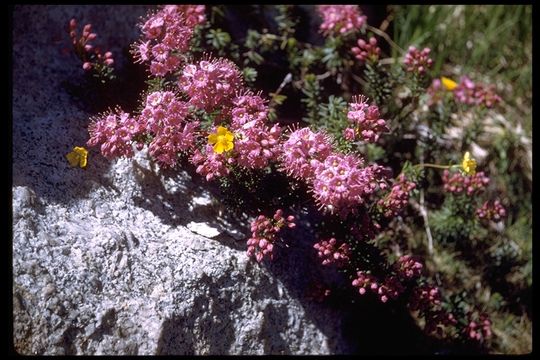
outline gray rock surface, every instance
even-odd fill
[[[335,309],[306,300],[303,294],[309,278],[303,275],[306,245],[291,246],[290,255],[269,266],[262,266],[248,260],[245,254],[244,228],[226,221],[226,212],[201,184],[184,171],[161,173],[143,151],[132,159],[107,161],[92,149],[87,169],[70,168],[64,156],[72,147],[83,145],[87,139],[86,127],[90,113],[66,91],[65,83],[82,77],[79,60],[61,50],[70,45],[64,27],[72,16],[81,23],[92,22],[101,42],[110,45],[118,63],[122,64],[122,48],[138,38],[136,24],[145,7],[97,6],[16,6],[13,18],[13,337],[15,349],[21,354],[314,354],[347,353],[351,349],[341,334],[342,318]]]

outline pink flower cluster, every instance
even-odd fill
[[[482,314],[477,317],[473,316],[469,313],[469,323],[465,330],[467,335],[470,339],[478,342],[482,342],[491,337],[492,333],[491,328],[491,322],[486,314]]]
[[[331,212],[338,211],[343,217],[353,210],[354,206],[364,203],[368,195],[374,192],[378,187],[380,182],[377,177],[376,166],[370,166],[362,168],[363,160],[353,155],[345,155],[338,153],[334,153],[326,158],[323,162],[318,163],[314,168],[317,175],[312,182],[312,189],[314,197],[320,205]]]
[[[409,300],[409,307],[414,311],[419,311],[422,313],[426,313],[431,309],[437,307],[441,304],[441,295],[439,290],[437,287],[426,285],[422,285],[424,286],[416,287],[413,291],[411,297]]]
[[[162,77],[171,72],[173,72],[179,68],[182,61],[181,54],[186,52],[189,48],[189,44],[193,34],[193,30],[195,26],[205,21],[205,17],[204,13],[205,9],[204,5],[167,5],[163,9],[152,15],[140,26],[144,37],[139,43],[134,45],[134,53],[138,62],[146,62],[150,61],[150,71],[153,75]]]
[[[367,17],[361,14],[360,8],[356,5],[318,5],[317,10],[323,21],[320,27],[320,31],[326,35],[334,34],[332,35],[344,34],[350,31],[356,31],[361,29],[367,22]]]
[[[427,47],[420,51],[415,46],[410,46],[405,56],[404,61],[406,71],[421,74],[425,73],[427,69],[431,68],[433,64],[433,60],[429,56],[431,49],[427,48]]]
[[[377,282],[377,278],[374,276],[364,271],[358,271],[357,276],[352,282],[352,286],[357,287],[360,295],[364,295],[367,290],[377,291],[379,286]]]
[[[349,110],[347,114],[348,119],[354,126],[354,134],[360,134],[364,141],[372,143],[376,142],[378,140],[381,133],[390,131],[386,125],[386,121],[380,118],[379,108],[373,104],[368,106],[368,100],[364,95],[353,97],[353,101],[349,105]]]
[[[359,294],[364,295],[368,289],[377,294],[382,303],[386,303],[390,299],[394,299],[398,297],[405,289],[399,280],[394,276],[390,276],[381,283],[378,282],[377,278],[370,274],[363,271],[357,271],[357,278],[352,281],[353,286],[358,288]]]
[[[322,259],[322,265],[327,265],[335,263],[339,265],[344,265],[349,259],[350,255],[350,249],[347,243],[342,243],[338,248],[337,244],[337,240],[335,238],[331,238],[328,240],[322,240],[318,242],[312,246],[318,251],[318,257]]]
[[[88,128],[90,138],[86,144],[91,147],[101,145],[100,149],[103,156],[110,160],[116,157],[124,156],[129,157],[133,156],[132,140],[134,136],[138,135],[142,130],[138,122],[127,113],[118,109],[114,112],[108,113],[94,119],[90,124]]]
[[[391,277],[386,278],[382,284],[378,287],[377,294],[379,295],[381,302],[386,303],[390,299],[396,299],[405,289],[404,287],[397,277],[393,276],[389,276]]]
[[[172,167],[176,165],[177,159],[177,155],[179,152],[191,150],[195,143],[195,134],[199,127],[199,121],[189,122],[185,120],[189,112],[189,104],[183,101],[178,100],[172,92],[168,91],[162,92],[158,91],[149,94],[146,99],[145,106],[141,113],[139,120],[141,125],[153,138],[149,148],[150,155],[158,161],[162,166]]]
[[[201,175],[204,176],[207,181],[210,181],[216,177],[220,177],[227,176],[230,171],[227,165],[234,163],[234,158],[227,157],[226,153],[218,154],[213,151],[213,145],[207,144],[202,153],[199,149],[195,149],[190,159],[190,161],[196,166],[196,172]]]
[[[89,43],[97,38],[97,34],[92,32],[92,24],[85,24],[81,37],[77,40],[77,23],[75,19],[71,19],[69,23],[69,32],[76,54],[84,62],[82,66],[84,70],[89,71],[98,64],[111,67],[115,64],[112,54],[109,50],[103,55],[99,47],[93,47],[95,46]]]
[[[496,200],[493,202],[486,201],[481,207],[476,210],[476,215],[481,219],[492,220],[497,222],[501,220],[506,217],[507,213],[505,208],[501,204],[500,200]]]
[[[454,90],[454,95],[456,100],[462,103],[470,105],[482,105],[488,108],[490,108],[501,101],[501,99],[495,92],[493,85],[488,85],[475,83],[466,76],[462,76],[458,85]]]
[[[378,204],[381,208],[384,214],[384,216],[388,218],[397,216],[408,204],[409,196],[410,192],[416,187],[416,184],[407,180],[404,174],[400,174],[397,182],[393,186],[389,194],[384,198],[379,200]]]
[[[283,210],[278,209],[271,219],[263,215],[260,215],[252,222],[251,226],[252,236],[247,242],[247,253],[248,257],[256,257],[257,262],[261,262],[267,256],[271,261],[273,258],[273,254],[274,246],[277,240],[277,236],[283,227],[293,228],[296,226],[294,222],[294,216],[291,215],[286,218],[283,217]]]
[[[483,172],[479,172],[474,175],[469,176],[465,175],[460,172],[454,172],[450,177],[450,173],[447,169],[443,173],[444,190],[456,194],[460,194],[464,192],[469,196],[479,193],[483,192],[485,188],[489,183],[489,178],[485,176]]]
[[[352,48],[351,50],[355,57],[357,59],[362,62],[376,63],[378,61],[380,54],[380,49],[377,45],[377,41],[375,37],[370,37],[367,43],[364,39],[358,39],[357,44],[358,46]]]
[[[231,126],[238,139],[235,143],[235,150],[237,154],[237,163],[242,166],[253,169],[266,167],[269,163],[277,160],[280,149],[279,142],[281,134],[281,129],[279,125],[275,124],[270,128],[265,124],[268,116],[268,107],[263,99],[257,95],[246,94],[241,96],[236,97],[233,101],[233,108],[231,112],[232,118]]]
[[[180,88],[190,97],[190,103],[200,109],[211,111],[221,106],[228,106],[242,86],[242,77],[241,72],[235,64],[229,60],[222,58],[210,60],[211,61],[203,60],[196,64],[187,64],[184,68],[179,81]]]
[[[330,154],[332,150],[332,145],[328,136],[321,132],[312,132],[309,128],[305,127],[292,132],[282,146],[282,154],[280,158],[283,170],[293,177],[309,181],[314,177],[314,165],[326,159]]]
[[[410,255],[404,255],[399,258],[396,263],[397,267],[397,273],[401,279],[410,281],[419,278],[422,274],[423,266],[420,262]]]

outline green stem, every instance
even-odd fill
[[[441,165],[429,163],[425,163],[421,164],[417,164],[413,166],[416,167],[427,167],[443,169],[449,169],[453,167],[458,167],[461,165]]]

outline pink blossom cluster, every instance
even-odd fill
[[[187,64],[184,68],[181,76],[179,80],[179,86],[190,98],[190,103],[200,109],[211,111],[221,106],[229,106],[237,93],[242,88],[242,77],[241,72],[235,64],[229,60],[222,58],[210,60],[203,60],[195,64]]]
[[[109,51],[106,52],[102,55],[100,47],[93,47],[95,46],[89,43],[97,38],[97,34],[92,31],[92,24],[85,24],[81,37],[77,40],[77,23],[75,19],[71,19],[69,23],[69,32],[76,54],[83,62],[82,66],[84,70],[89,71],[98,64],[110,67],[112,67],[114,63],[113,54]]]
[[[186,52],[189,48],[189,44],[193,34],[193,30],[195,26],[205,21],[205,17],[204,13],[205,9],[204,5],[168,5],[148,18],[141,26],[144,39],[134,45],[134,54],[137,62],[150,62],[150,71],[153,75],[162,77],[169,73],[173,72],[180,67],[182,60],[182,54]]]
[[[414,311],[419,311],[422,313],[427,313],[430,309],[438,307],[441,303],[441,295],[439,289],[436,287],[428,285],[421,285],[423,286],[416,287],[413,291],[410,299],[409,300],[409,307]]]
[[[393,186],[389,194],[382,199],[378,200],[378,204],[381,208],[384,214],[384,216],[388,218],[397,216],[408,204],[409,196],[410,192],[416,187],[416,184],[407,180],[403,173],[399,175],[398,180]]]
[[[378,61],[381,51],[377,44],[377,41],[375,37],[370,37],[367,43],[364,39],[357,39],[357,46],[353,47],[351,50],[355,57],[357,59],[362,62],[376,63]]]
[[[302,128],[291,133],[287,141],[283,142],[281,161],[283,170],[292,176],[304,180],[310,186],[314,197],[321,207],[331,212],[338,212],[342,217],[353,211],[355,206],[364,203],[368,196],[378,189],[386,187],[386,172],[383,167],[376,165],[364,167],[363,160],[355,155],[346,155],[336,152],[332,152],[332,147],[326,135],[320,132],[315,133],[307,128]]]
[[[410,255],[406,255],[399,257],[396,264],[397,266],[397,272],[400,278],[404,280],[413,280],[418,278],[421,276],[423,269],[423,265],[416,259]]]
[[[309,181],[314,177],[314,165],[326,159],[330,154],[332,150],[332,145],[328,136],[322,132],[312,132],[309,128],[305,127],[292,132],[287,139],[282,145],[282,154],[280,158],[283,170],[293,177]]]
[[[132,117],[127,113],[118,109],[114,112],[110,112],[94,119],[90,124],[88,128],[90,138],[86,144],[91,147],[101,145],[100,149],[103,156],[109,160],[121,156],[130,157],[134,155],[132,144],[132,139],[142,131],[140,124]]]
[[[149,146],[149,153],[154,158],[163,166],[172,167],[176,165],[178,152],[187,151],[193,149],[195,142],[195,134],[199,127],[199,121],[189,122],[185,120],[189,112],[189,104],[183,101],[178,100],[172,92],[168,91],[157,91],[149,94],[146,99],[145,106],[139,117],[139,123],[153,138]]]
[[[425,73],[427,69],[431,68],[433,64],[433,60],[429,56],[431,49],[426,47],[422,51],[413,46],[410,46],[407,52],[403,61],[406,69],[406,71],[421,74]]]
[[[354,134],[360,134],[364,141],[372,143],[376,142],[378,140],[381,133],[389,131],[385,120],[380,118],[379,108],[375,104],[369,105],[368,100],[364,95],[353,97],[353,101],[349,105],[349,110],[347,114],[347,117],[350,123],[354,124]]]
[[[360,295],[364,295],[367,290],[377,291],[378,287],[379,287],[378,282],[376,277],[364,271],[358,271],[357,276],[352,282],[352,286],[357,287]]]
[[[322,265],[327,265],[335,263],[339,265],[343,265],[348,261],[351,254],[349,246],[347,243],[342,243],[338,248],[337,244],[337,240],[335,238],[331,238],[328,240],[322,240],[318,242],[312,246],[318,251],[318,257],[322,259]]]
[[[293,228],[296,226],[294,222],[294,216],[290,215],[286,219],[283,215],[283,209],[278,209],[275,213],[272,218],[268,218],[264,215],[260,215],[252,222],[251,227],[252,236],[247,242],[247,253],[248,257],[256,257],[257,262],[261,262],[267,256],[271,261],[273,258],[273,254],[274,246],[277,240],[277,236],[283,227]]]
[[[404,292],[405,288],[396,276],[388,276],[384,281],[378,288],[377,293],[381,301],[385,303],[390,299],[396,299],[400,294]]]
[[[281,128],[278,124],[274,124],[270,129],[266,124],[268,113],[268,107],[265,101],[258,95],[245,94],[237,97],[233,101],[233,108],[231,112],[232,118],[231,126],[238,139],[235,143],[235,150],[237,154],[237,163],[242,166],[253,169],[266,167],[269,163],[277,160],[280,152],[280,144]]]
[[[218,154],[213,151],[213,145],[207,144],[202,152],[198,149],[194,150],[190,160],[196,167],[196,172],[202,176],[204,176],[208,182],[217,177],[223,177],[228,175],[230,171],[227,165],[234,163],[234,158],[227,157],[226,153]]]
[[[357,5],[318,5],[317,10],[323,21],[320,27],[320,31],[326,35],[334,34],[332,35],[344,34],[348,32],[360,30],[367,22],[367,18],[365,15],[361,15],[361,11]]]
[[[281,128],[277,123],[270,128],[264,125],[238,131],[239,138],[236,142],[237,163],[242,166],[253,169],[258,169],[266,167],[271,162],[277,160],[279,153],[279,141],[281,134]]]
[[[373,171],[373,167],[366,167],[362,168],[363,160],[353,155],[345,155],[338,153],[333,153],[322,162],[318,163],[314,168],[317,175],[312,182],[312,189],[314,197],[320,205],[331,212],[337,211],[344,216],[353,210],[354,206],[364,203],[367,196],[376,190],[378,183]]]
[[[460,194],[464,192],[469,196],[474,194],[483,192],[485,188],[489,183],[489,178],[485,176],[484,172],[479,172],[474,175],[469,176],[465,175],[460,172],[454,172],[451,176],[449,171],[445,170],[443,173],[444,190],[456,194]]]
[[[382,303],[386,303],[390,299],[396,299],[405,289],[397,277],[393,276],[387,277],[383,282],[379,282],[376,277],[364,271],[357,271],[357,277],[352,282],[353,286],[358,288],[359,294],[364,295],[368,289],[377,294]]]
[[[492,220],[497,222],[501,220],[506,217],[507,213],[505,208],[501,204],[500,200],[495,200],[494,202],[486,201],[481,207],[476,210],[476,215],[481,219]]]
[[[501,99],[495,92],[493,85],[487,85],[474,82],[466,76],[462,76],[458,85],[454,90],[454,95],[456,100],[462,103],[470,105],[482,105],[488,108],[490,108],[501,101]]]
[[[469,314],[469,322],[465,330],[467,335],[470,339],[478,342],[482,342],[491,337],[492,333],[491,328],[491,322],[487,314],[482,314],[478,316],[478,318],[472,316],[472,314]]]

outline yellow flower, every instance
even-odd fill
[[[220,154],[232,150],[234,147],[234,134],[224,127],[220,126],[217,129],[216,133],[213,133],[208,136],[208,140],[210,144],[214,144],[213,149],[215,153]]]
[[[447,90],[451,91],[455,89],[458,85],[456,82],[450,79],[445,77],[441,77],[441,81],[443,85]]]
[[[469,175],[474,175],[476,172],[476,164],[477,166],[475,159],[471,158],[469,152],[466,152],[463,159],[462,164],[462,169]]]
[[[87,164],[88,151],[83,147],[74,147],[72,152],[68,153],[66,157],[70,165],[73,167],[79,166],[84,169],[86,168]]]

